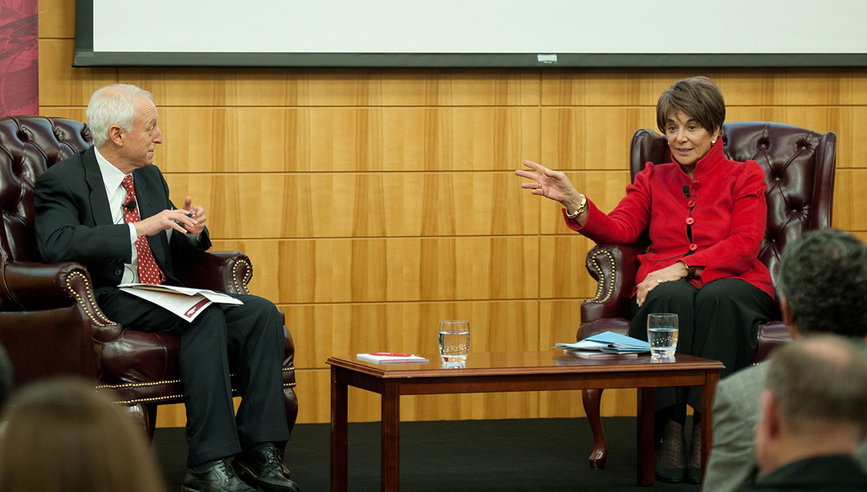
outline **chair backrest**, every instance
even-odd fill
[[[835,173],[836,135],[832,132],[821,134],[800,127],[770,122],[731,122],[723,124],[722,133],[725,153],[728,158],[736,161],[755,160],[763,167],[768,187],[766,193],[768,209],[767,227],[759,257],[769,269],[775,284],[779,260],[785,246],[809,230],[830,227]],[[647,162],[660,163],[671,162],[670,152],[664,137],[650,130],[639,130],[633,138],[631,146],[630,169],[632,180]]]
[[[89,129],[84,123],[66,118],[51,118],[35,116],[0,117],[0,215],[2,219],[0,232],[0,266],[15,261],[41,261],[37,248],[35,233],[34,187],[37,180],[48,167],[90,146],[92,141]]]

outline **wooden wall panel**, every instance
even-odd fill
[[[166,174],[174,203],[181,204],[187,195],[206,209],[212,238],[221,238],[227,234],[245,238],[288,238],[447,236],[472,236],[538,234],[540,200],[521,189],[515,176],[510,172],[490,173],[474,172],[470,173],[311,173],[299,174],[239,173],[217,174]]]
[[[814,69],[756,69],[666,69],[644,70],[612,69],[554,70],[542,72],[542,104],[560,106],[647,106],[655,108],[659,95],[675,81],[681,78],[702,75],[710,77],[720,86],[728,107],[774,105],[782,106],[803,105],[829,106],[840,105],[867,105],[867,68]]]
[[[423,71],[394,69],[384,70],[358,69],[178,69],[152,70],[123,68],[119,70],[119,79],[147,88],[155,94],[158,104],[185,106],[379,106],[475,106],[484,105],[507,106],[536,106],[539,102],[540,81],[537,72],[524,70],[482,70],[471,72],[452,70]]]
[[[277,303],[416,301],[439,300],[528,299],[536,297],[538,292],[537,259],[539,254],[537,237],[446,237],[439,238],[343,239],[256,241],[214,240],[214,250],[244,251],[253,259],[255,272],[251,285],[253,290]]]
[[[296,369],[325,368],[328,357],[351,357],[358,353],[387,350],[422,354],[433,360],[438,359],[437,333],[439,320],[448,319],[465,319],[470,321],[471,331],[470,354],[481,352],[515,352],[539,350],[538,308],[536,300],[528,301],[443,302],[406,302],[398,303],[279,305],[285,314],[287,324],[296,343]]]
[[[526,158],[563,171],[603,211],[611,211],[626,192],[629,141],[637,128],[655,129],[655,105],[659,94],[678,78],[706,73],[720,84],[728,105],[728,120],[770,120],[838,133],[838,166],[833,224],[867,239],[867,141],[859,137],[867,132],[867,68],[821,69],[564,69],[542,70],[470,69],[110,68],[73,68],[74,0],[40,0],[40,114],[80,119],[94,89],[117,81],[137,84],[154,93],[165,141],[156,154],[178,203],[188,194],[207,209],[215,249],[242,250],[251,256],[255,270],[251,290],[276,302],[284,311],[296,341],[301,422],[325,422],[329,418],[327,357],[369,350],[405,350],[434,355],[436,322],[445,318],[470,318],[473,329],[472,352],[546,349],[557,342],[573,340],[580,321],[580,303],[597,288],[585,270],[585,254],[593,243],[565,228],[559,204],[526,193],[513,173]],[[511,394],[430,396],[402,399],[402,417],[408,419],[557,417],[584,415],[578,391]],[[349,410],[352,420],[378,420],[379,398],[353,391]],[[634,415],[635,391],[605,392],[603,414]],[[162,408],[158,425],[184,425],[184,406]]]
[[[629,144],[637,128],[655,128],[655,109],[636,107],[581,107],[579,108],[544,108],[542,114],[542,164],[552,169],[565,170],[618,170],[628,168]]]
[[[117,82],[117,70],[112,68],[72,68],[74,49],[74,39],[44,39],[40,38],[38,47],[39,55],[39,101],[41,109],[51,106],[86,106],[92,93],[97,89],[106,85]]]
[[[321,172],[344,171],[451,171],[512,170],[526,158],[539,156],[539,111],[535,108],[210,108],[162,107],[160,111],[160,126],[165,135],[159,163],[164,172]]]

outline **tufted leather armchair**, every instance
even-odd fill
[[[723,124],[722,135],[726,157],[736,161],[755,160],[763,167],[768,186],[766,193],[768,212],[766,233],[758,256],[770,270],[772,279],[776,280],[780,256],[787,245],[809,230],[830,227],[835,171],[836,136],[832,131],[822,135],[800,127],[768,122],[732,122]],[[586,267],[598,284],[596,295],[582,304],[581,313],[582,322],[577,334],[578,340],[606,331],[628,334],[629,307],[638,265],[637,255],[644,253],[645,244],[621,245],[599,244],[588,253]],[[633,180],[647,162],[659,163],[672,162],[665,138],[650,130],[639,130],[633,137],[630,156],[630,173]],[[583,403],[594,437],[594,448],[589,459],[592,468],[603,468],[608,454],[599,410],[602,390],[584,390]],[[772,321],[759,327],[754,363],[764,360],[772,350],[790,339],[788,328],[780,321]]]
[[[95,303],[89,273],[82,264],[71,262],[43,264],[36,245],[34,222],[34,187],[37,180],[48,167],[91,145],[90,131],[85,124],[71,119],[22,116],[0,118],[0,314],[0,342],[7,350],[15,368],[16,386],[51,375],[74,374],[95,380],[96,389],[114,389],[128,410],[153,437],[158,404],[183,403],[184,394],[177,367],[180,340],[176,336],[135,331],[108,320]],[[176,267],[175,274],[185,285],[227,292],[247,294],[252,268],[249,257],[239,252],[204,253],[196,262]],[[296,419],[298,407],[295,392],[294,341],[285,327],[285,355],[283,369],[284,400],[290,432]]]

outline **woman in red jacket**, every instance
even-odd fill
[[[768,321],[776,310],[770,273],[757,258],[766,228],[765,173],[755,161],[737,162],[726,159],[719,131],[725,118],[725,104],[719,88],[707,77],[692,77],[675,82],[657,101],[657,123],[667,140],[674,162],[657,165],[648,163],[627,189],[627,195],[609,215],[604,213],[574,187],[564,174],[528,160],[523,163],[533,171],[519,170],[515,173],[532,181],[521,183],[523,188],[561,203],[567,226],[598,243],[634,244],[645,232],[651,241],[644,255],[640,255],[629,335],[646,340],[646,320],[649,313],[678,313],[680,334],[676,352],[722,361],[726,367],[723,377],[751,363],[759,324]],[[700,481],[700,432],[694,432],[688,459],[685,465],[683,430],[688,403],[695,411],[694,423],[700,419],[700,392],[687,388],[665,388],[656,392],[657,422],[665,422],[662,432],[663,446],[657,460],[657,476],[663,481]]]

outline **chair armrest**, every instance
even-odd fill
[[[644,253],[644,248],[634,245],[600,244],[591,249],[587,256],[586,267],[591,276],[598,282],[596,295],[582,303],[581,312],[581,318],[582,324],[591,322],[604,318],[628,318],[633,288],[638,267],[638,255]]]
[[[12,262],[7,264],[3,274],[5,285],[5,297],[2,301],[3,309],[9,311],[42,311],[76,305],[91,322],[91,335],[95,341],[110,341],[120,335],[122,327],[105,316],[97,305],[89,273],[83,265],[73,262],[49,264],[30,262]]]
[[[250,294],[247,286],[253,275],[252,265],[248,256],[239,252],[206,252],[191,261],[186,261],[181,264],[173,265],[174,275],[187,286],[237,294]]]

